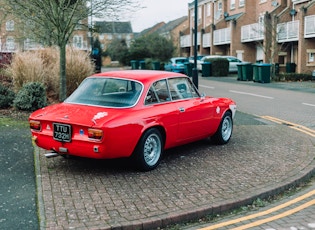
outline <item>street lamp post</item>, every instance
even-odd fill
[[[195,0],[195,4],[194,8],[195,12],[194,19],[194,66],[192,72],[192,77],[194,85],[198,88],[198,77],[197,60],[197,44],[198,46],[197,40],[197,36],[198,22],[197,24],[198,16],[198,0]]]

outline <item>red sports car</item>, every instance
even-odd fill
[[[201,95],[188,76],[182,74],[163,71],[137,70],[126,70],[100,73],[86,78],[71,96],[62,103],[51,105],[33,112],[29,117],[29,121],[33,139],[38,146],[44,149],[50,150],[53,155],[74,156],[103,159],[128,157],[132,158],[139,169],[146,171],[154,169],[159,164],[163,150],[180,145],[210,137],[218,144],[225,144],[230,140],[233,128],[233,120],[236,110],[236,105],[233,100],[226,98],[217,98]]]

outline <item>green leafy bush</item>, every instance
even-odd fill
[[[1,84],[0,85],[0,108],[6,108],[10,107],[13,103],[13,101],[15,97],[15,93],[13,91],[6,87]]]
[[[13,102],[15,107],[18,109],[26,111],[34,111],[41,108],[45,107],[47,105],[46,90],[43,84],[38,82],[32,82],[24,85],[18,93],[17,93],[16,97]]]
[[[311,74],[301,73],[280,73],[277,78],[274,79],[277,81],[308,81],[312,80],[312,76]]]
[[[215,76],[228,76],[229,72],[229,61],[225,58],[209,58],[204,61],[206,62],[211,62],[212,75]]]

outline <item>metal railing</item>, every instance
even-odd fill
[[[225,28],[223,29],[219,29],[214,31],[214,39],[213,44],[216,45],[230,44],[231,42],[231,28]]]
[[[241,41],[243,42],[260,41],[264,39],[264,25],[261,23],[256,23],[247,25],[241,27]]]
[[[299,38],[299,22],[297,19],[296,21],[292,21],[285,23],[281,23],[277,25],[277,38],[278,42],[282,42],[297,41]]]

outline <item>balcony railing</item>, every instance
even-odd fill
[[[282,23],[277,25],[277,38],[278,42],[282,42],[297,41],[299,38],[299,21],[297,20],[295,21],[288,22],[286,23]]]
[[[229,28],[225,28],[223,29],[215,30],[214,33],[214,39],[213,44],[216,45],[230,44],[231,42],[231,29]]]
[[[310,38],[315,37],[315,15],[310,15],[312,16],[306,16],[305,18],[304,35],[305,38]]]
[[[255,24],[251,24],[244,26],[241,27],[241,41],[244,42],[260,41],[264,39],[264,25],[261,23],[253,23]]]
[[[180,39],[180,47],[190,47],[191,45],[191,35],[183,35],[185,36],[181,36]]]
[[[206,48],[211,47],[211,33],[205,33],[207,34],[203,34],[203,45],[202,43],[203,48]]]
[[[197,32],[197,45],[200,45],[201,43],[201,33],[199,32]],[[193,45],[195,44],[194,35],[195,34],[192,34],[193,38],[192,37]]]

